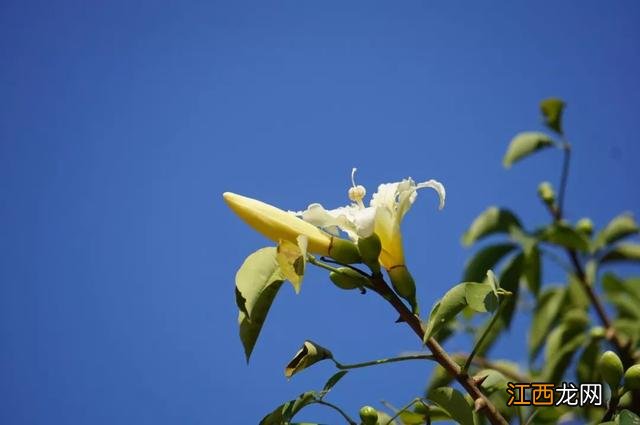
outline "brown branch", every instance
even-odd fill
[[[451,358],[434,338],[429,338],[426,342],[427,347],[429,348],[435,359],[447,372],[457,380],[472,398],[474,400],[482,399],[482,403],[476,403],[477,406],[483,406],[480,410],[488,419],[494,425],[508,425],[508,423],[503,417],[493,404],[481,391],[472,377],[467,374],[462,372],[460,366]],[[390,288],[381,275],[376,275],[371,280],[373,289],[390,303],[399,314],[401,319],[408,324],[417,336],[422,340],[424,340],[425,333],[419,318],[412,313]]]

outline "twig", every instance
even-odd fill
[[[380,359],[364,362],[352,364],[343,364],[334,359],[332,359],[338,369],[345,370],[365,367],[372,366],[389,363],[405,361],[412,360],[435,360],[434,356],[425,354],[417,354],[411,355],[401,356],[389,358]]]
[[[331,403],[327,402],[323,400],[317,400],[313,403],[324,405],[333,409],[340,413],[350,425],[357,425],[357,422],[355,421],[351,418],[339,407]]]
[[[481,411],[493,425],[508,425],[508,423],[498,411],[494,405],[481,391],[476,384],[472,377],[467,374],[462,372],[460,366],[449,356],[435,339],[432,337],[427,339],[426,344],[432,353],[436,361],[452,376],[457,380],[472,398],[474,400],[483,399],[483,407]],[[420,339],[424,340],[424,330],[420,321],[395,294],[380,275],[376,275],[371,278],[372,288],[390,303],[399,314],[403,321],[407,323]]]

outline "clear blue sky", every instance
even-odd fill
[[[449,195],[445,209],[438,213],[435,193],[423,192],[405,222],[407,251],[425,309],[461,277],[462,267],[470,252],[459,245],[460,236],[472,219],[489,204],[508,205],[519,210],[530,225],[547,219],[534,194],[539,180],[557,181],[561,156],[550,152],[506,171],[499,163],[511,135],[523,129],[540,129],[537,101],[552,94],[567,99],[566,131],[576,150],[567,200],[570,219],[589,214],[599,226],[623,209],[639,213],[640,6],[638,2],[567,1],[507,2],[347,2],[36,2],[3,0],[0,9],[0,415],[2,424],[252,424],[281,402],[305,390],[321,387],[333,368],[322,364],[286,382],[282,368],[306,337],[330,347],[346,363],[419,349],[419,343],[379,299],[335,290],[320,273],[310,273],[298,297],[288,285],[282,289],[248,367],[237,334],[234,272],[248,253],[267,244],[227,210],[220,195],[228,190],[259,198],[287,209],[299,209],[316,200],[333,207],[345,204],[351,166],[359,167],[358,181],[373,192],[377,184],[411,176],[418,180],[436,178],[445,184]],[[334,391],[332,399],[356,414],[360,405],[386,399],[399,406],[424,389],[428,364],[399,364],[351,373]],[[525,330],[518,327],[501,350],[518,361]],[[314,408],[299,418],[339,424],[334,413]],[[455,340],[449,349],[469,348],[464,340]]]

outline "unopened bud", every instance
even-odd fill
[[[550,183],[545,181],[541,183],[538,187],[538,195],[546,204],[551,205],[555,202],[555,193]]]
[[[329,275],[331,281],[337,286],[342,289],[349,290],[364,287],[368,282],[366,277],[354,270],[348,267],[341,267],[337,269],[339,271],[332,271]]]
[[[597,326],[590,329],[590,336],[595,339],[601,339],[605,337],[605,330],[602,326]]]
[[[363,262],[365,264],[374,272],[379,272],[380,270],[379,259],[380,253],[382,249],[382,245],[380,239],[374,232],[371,236],[364,238],[358,238],[358,249]]]
[[[363,406],[359,412],[360,417],[363,425],[376,425],[378,418],[378,414],[376,409],[370,406]]]
[[[408,301],[412,308],[413,314],[418,314],[418,309],[416,297],[416,287],[415,282],[405,265],[400,265],[387,270],[394,289],[398,295]]]
[[[331,237],[331,244],[328,253],[330,257],[343,264],[352,264],[362,262],[357,246],[353,242],[336,237]]]
[[[577,231],[584,234],[584,235],[591,236],[593,232],[593,228],[594,226],[592,221],[588,218],[582,218],[576,223],[576,227],[575,225]]]
[[[636,364],[627,369],[624,375],[624,385],[627,389],[634,390],[640,390],[640,364]]]
[[[599,359],[598,365],[601,375],[613,391],[618,388],[624,371],[622,363],[617,354],[612,351],[605,351]]]

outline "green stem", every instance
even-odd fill
[[[467,358],[462,368],[462,373],[467,373],[470,367],[475,356],[479,350],[492,328],[496,323],[500,315],[503,304],[501,300],[499,307],[496,310],[491,320],[488,325],[484,330],[482,334],[475,344],[471,352]]]
[[[410,355],[402,356],[380,359],[364,362],[351,364],[343,364],[334,359],[333,360],[337,368],[343,370],[359,368],[389,363],[412,360],[435,360],[434,356],[425,354],[416,354],[414,355]]]
[[[307,259],[309,263],[332,272],[341,273],[338,269],[318,260],[313,256],[308,254]]]
[[[356,421],[355,421],[346,414],[341,408],[331,403],[327,402],[323,400],[316,400],[315,403],[318,404],[324,405],[333,409],[340,413],[350,425],[358,425]]]
[[[564,139],[562,143],[563,157],[563,163],[561,175],[560,180],[558,200],[557,207],[555,213],[555,219],[558,220],[562,219],[564,209],[563,208],[564,201],[568,177],[570,163],[571,153],[571,145]]]
[[[402,413],[406,411],[410,408],[415,404],[422,401],[421,398],[416,398],[396,412],[395,415],[390,418],[384,425],[390,425],[393,421],[395,419],[399,417]]]

